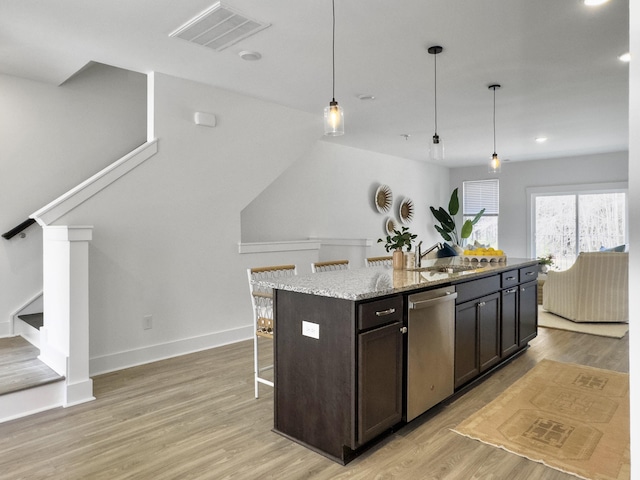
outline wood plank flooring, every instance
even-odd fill
[[[454,433],[450,429],[494,398],[543,358],[628,372],[628,335],[621,340],[556,330],[542,329],[527,352],[471,390],[447,405],[437,407],[385,439],[347,466],[341,466],[272,432],[273,418],[273,390],[262,385],[260,399],[253,398],[252,345],[249,341],[99,376],[93,379],[96,401],[66,409],[58,409],[0,425],[0,479],[144,479],[318,479],[510,479],[576,480],[572,476]]]

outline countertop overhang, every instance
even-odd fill
[[[390,267],[370,267],[336,271],[321,272],[284,278],[258,281],[257,284],[275,289],[356,301],[363,300],[447,284],[453,284],[505,271],[537,264],[537,259],[513,258],[500,262],[468,262],[459,257],[450,257],[441,259],[424,261],[422,267],[418,269],[395,270]],[[456,271],[461,267],[471,267],[467,270]],[[452,273],[447,273],[446,268],[454,269]]]

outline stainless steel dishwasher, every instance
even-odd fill
[[[408,296],[407,378],[406,421],[410,421],[454,393],[454,346],[455,324],[455,300],[457,294],[453,285],[415,294]]]

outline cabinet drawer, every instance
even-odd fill
[[[532,266],[524,267],[519,269],[519,282],[524,283],[535,280],[537,279],[538,273],[539,268],[537,264]]]
[[[358,308],[358,330],[365,330],[381,325],[396,321],[403,321],[403,300],[402,296],[394,297],[360,304]]]
[[[489,277],[463,283],[456,285],[456,290],[458,294],[456,304],[458,304],[477,298],[493,293],[498,292],[501,288],[501,280],[500,275],[497,274]]]
[[[506,288],[511,287],[518,284],[519,280],[519,270],[512,270],[507,272],[503,272],[501,275],[501,286],[503,289]]]

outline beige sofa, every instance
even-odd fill
[[[543,309],[576,322],[629,322],[628,253],[608,252],[582,252],[578,257],[574,265],[567,270],[558,272],[554,271],[549,271],[543,290]]]

